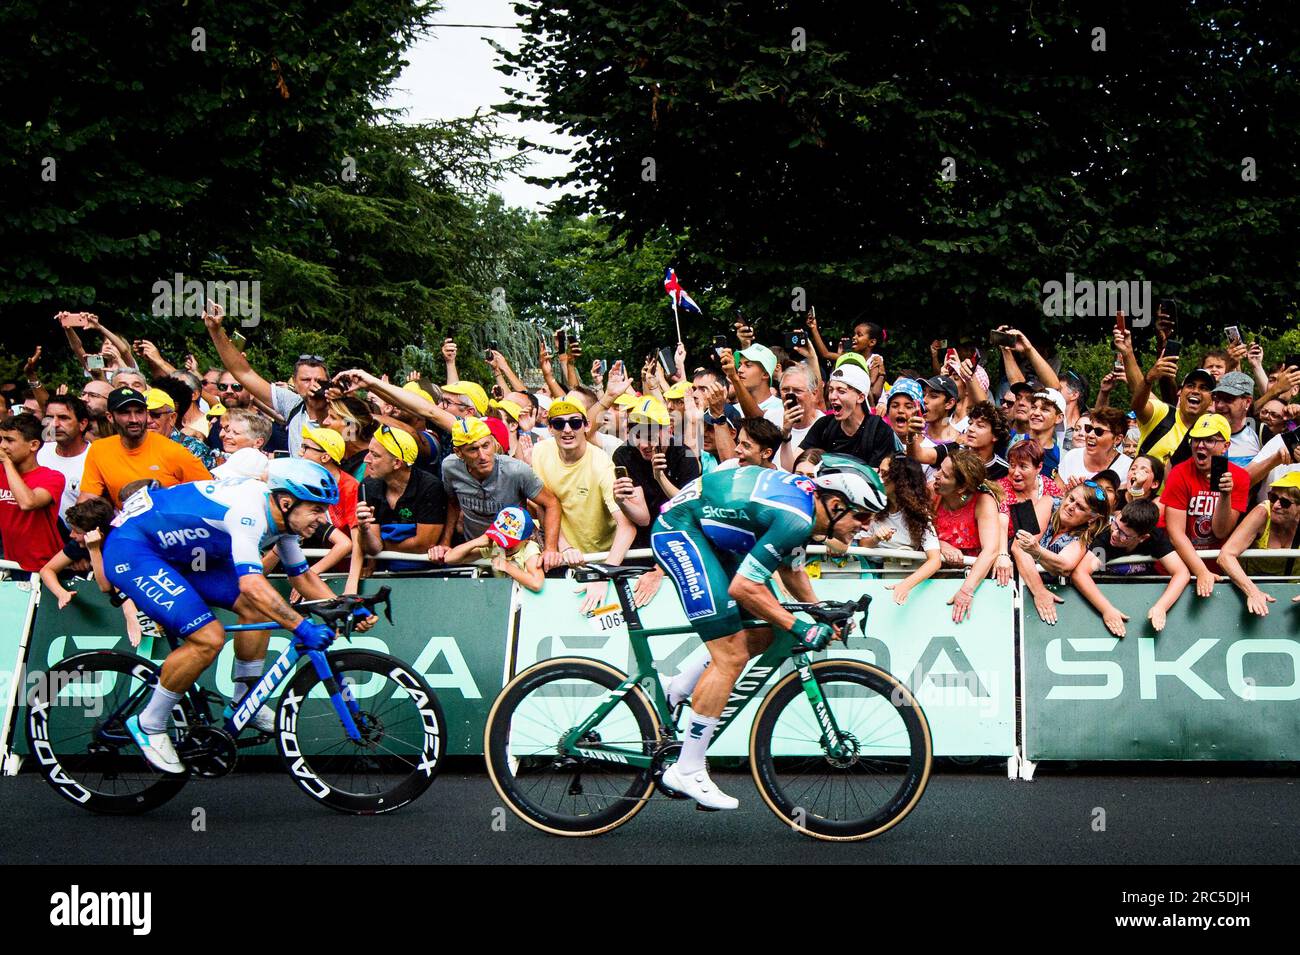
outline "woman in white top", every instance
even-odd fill
[[[870,527],[861,546],[894,548],[922,551],[927,555],[924,563],[903,580],[886,586],[893,591],[895,603],[902,606],[913,587],[935,575],[942,565],[940,542],[934,528],[932,507],[922,465],[914,459],[899,455],[883,459],[879,469],[888,496],[889,506],[887,511],[879,515]]]
[[[1098,472],[1109,469],[1117,474],[1122,485],[1126,485],[1128,472],[1132,459],[1120,452],[1120,445],[1127,431],[1128,419],[1121,410],[1105,407],[1091,409],[1088,415],[1089,421],[1082,427],[1082,434],[1076,432],[1073,448],[1062,455],[1058,468],[1058,483],[1067,490],[1075,484],[1090,479]]]

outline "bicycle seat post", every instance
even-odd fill
[[[642,629],[640,617],[635,605],[633,579],[628,576],[619,576],[614,579],[615,588],[620,604],[624,622],[630,632]]]

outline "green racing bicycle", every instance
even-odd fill
[[[631,676],[605,663],[581,656],[542,660],[513,678],[495,699],[485,730],[485,759],[494,788],[518,816],[541,831],[564,836],[591,836],[611,831],[637,815],[657,788],[669,796],[680,798],[661,784],[662,773],[681,753],[677,726],[649,649],[648,637],[692,632],[687,626],[645,630],[633,602],[633,579],[646,569],[589,565],[576,574],[579,581],[613,581],[638,665]],[[749,765],[765,805],[794,830],[822,840],[849,841],[868,839],[892,828],[916,807],[928,782],[932,760],[931,732],[921,707],[903,682],[878,667],[856,660],[828,658],[813,662],[788,633],[775,628],[772,644],[739,678],[713,737],[714,741],[775,675],[776,683],[762,696],[749,737]],[[857,612],[865,619],[870,597],[864,594],[857,602],[785,603],[785,609],[851,631]],[[767,626],[755,620],[745,626]]]

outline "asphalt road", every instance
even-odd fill
[[[211,863],[606,863],[680,863],[691,860],[744,863],[919,863],[1234,864],[1293,863],[1300,854],[1300,779],[1293,770],[1247,776],[1212,768],[1213,775],[1107,774],[1090,767],[1075,773],[1042,769],[1034,782],[1011,782],[995,769],[944,771],[934,776],[920,805],[897,829],[867,843],[835,844],[816,841],[784,829],[762,803],[748,775],[718,773],[719,784],[742,801],[733,813],[700,813],[689,804],[658,798],[625,827],[595,839],[563,839],[536,832],[503,808],[485,775],[468,764],[445,770],[425,796],[391,816],[352,818],[318,807],[279,772],[238,773],[221,780],[192,782],[170,803],[142,817],[95,817],[56,797],[38,775],[0,778],[0,863],[151,863],[176,861],[178,849],[188,862]],[[1098,809],[1104,810],[1105,831],[1093,831]],[[204,831],[195,831],[197,809],[203,809]]]

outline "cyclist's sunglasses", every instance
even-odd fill
[[[567,428],[574,430],[576,432],[585,431],[587,424],[586,419],[576,416],[556,419],[556,418],[549,419],[549,427],[555,430],[563,430]]]

